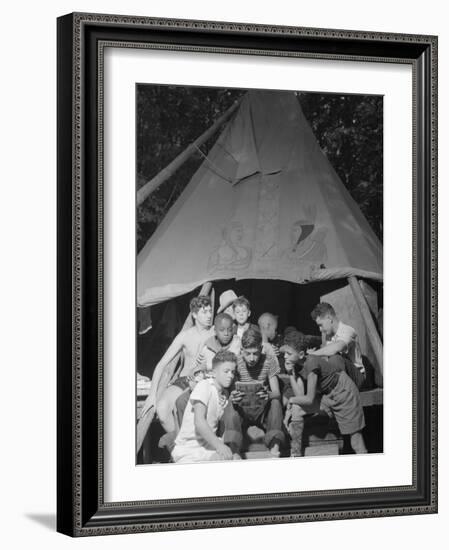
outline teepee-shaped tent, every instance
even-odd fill
[[[141,310],[183,295],[202,285],[202,292],[209,292],[214,281],[217,286],[228,280],[269,280],[301,284],[328,281],[319,297],[333,304],[342,320],[356,327],[363,353],[375,361],[377,383],[382,386],[382,345],[372,317],[377,311],[376,298],[368,286],[363,287],[356,278],[382,281],[382,245],[320,148],[293,92],[265,91],[249,91],[195,175],[138,256],[137,269],[137,303]],[[137,432],[138,450],[141,445],[154,414],[153,408],[152,413],[140,419]],[[173,373],[176,363],[175,359],[167,370],[166,384]],[[345,283],[337,289],[329,281],[342,279]],[[168,166],[166,173],[156,177],[156,187],[171,170]],[[177,158],[172,164],[180,165]]]
[[[184,191],[138,256],[137,285],[137,304],[142,307],[153,305],[189,292],[205,282],[223,279],[273,279],[299,283],[348,277],[352,275],[378,280],[382,279],[382,245],[320,148],[293,92],[265,91],[249,91],[209,154]]]

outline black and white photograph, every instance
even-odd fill
[[[383,96],[303,91],[180,86],[137,83],[136,88],[136,342],[136,464],[180,464],[230,460],[313,459],[318,456],[383,453]]]

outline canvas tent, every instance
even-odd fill
[[[319,281],[327,281],[356,276],[375,281],[382,281],[382,245],[319,146],[294,92],[264,91],[249,91],[242,100],[239,108],[184,191],[139,254],[137,265],[137,299],[139,307],[145,308],[185,294],[209,281],[228,280],[279,280],[302,284]]]
[[[143,309],[176,299],[210,282],[219,292],[228,288],[258,288],[263,288],[259,295],[266,298],[260,307],[269,310],[268,303],[291,307],[292,294],[285,291],[286,287],[315,289],[315,293],[303,292],[296,307],[306,309],[309,320],[311,307],[320,299],[332,303],[343,321],[351,324],[358,332],[363,353],[376,363],[379,375],[376,379],[381,386],[381,344],[373,319],[377,313],[377,297],[367,282],[382,282],[382,245],[321,149],[294,93],[274,91],[248,91],[200,167],[140,253],[137,262],[137,304]],[[271,282],[271,287],[261,286]]]
[[[137,300],[140,307],[150,306],[186,293],[206,282],[222,279],[266,279],[290,281],[296,283],[342,278],[354,275],[376,280],[382,280],[382,245],[320,148],[293,92],[250,91],[243,99],[240,107],[182,194],[139,254],[137,268]]]

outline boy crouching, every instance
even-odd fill
[[[303,384],[291,384],[295,395],[288,400],[292,409],[299,405],[301,409],[312,405],[317,393],[322,395],[320,409],[336,420],[341,434],[349,436],[351,445],[355,453],[366,453],[367,451],[362,433],[365,423],[364,415],[359,392],[355,384],[345,371],[345,365],[343,360],[337,356],[330,357],[314,355],[312,350],[308,350],[308,354],[301,372],[301,378],[306,381],[307,389],[305,393]],[[288,359],[288,354],[284,352],[286,363]]]
[[[175,463],[188,463],[219,460],[233,460],[233,454],[231,450],[216,434],[219,422],[228,403],[228,394],[227,390],[233,382],[237,361],[236,355],[229,351],[219,351],[212,360],[213,377],[200,381],[192,391],[188,405],[185,411],[179,433],[175,441],[175,445],[172,451],[172,457]]]

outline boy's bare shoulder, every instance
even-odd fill
[[[200,338],[207,338],[214,335],[214,333],[213,328],[210,329],[203,334],[200,332],[198,330],[195,326],[193,326],[179,333],[179,337],[180,335],[183,339]]]

